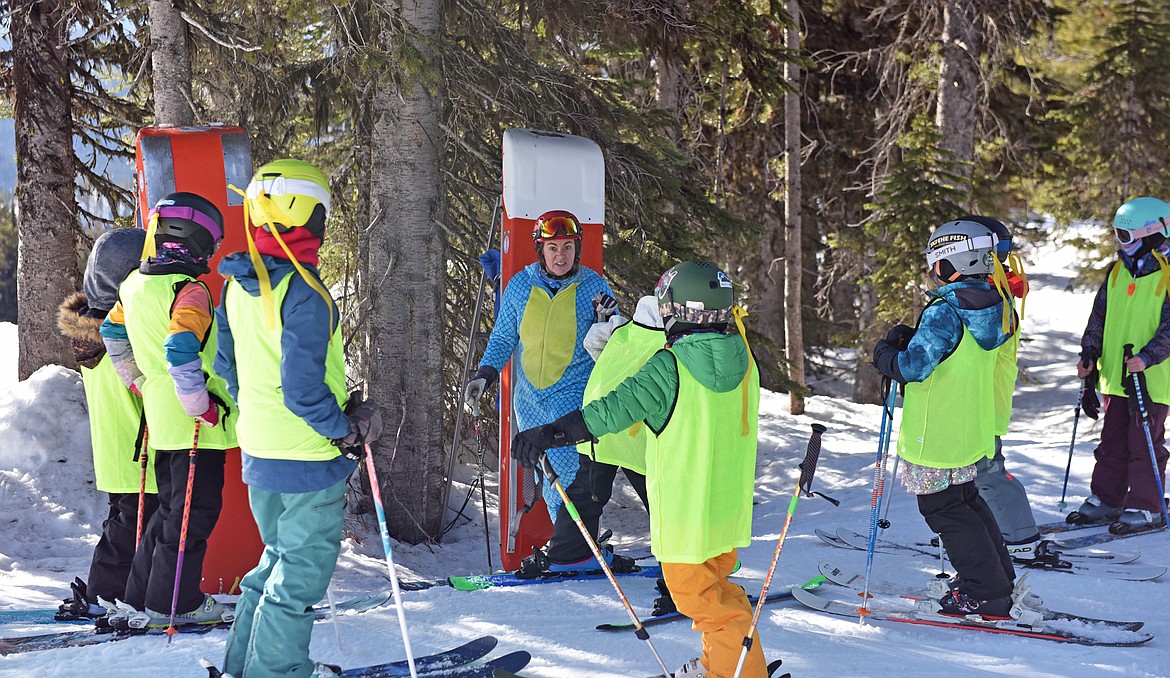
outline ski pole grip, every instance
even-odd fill
[[[812,423],[812,432],[807,445],[806,454],[799,466],[801,473],[798,483],[798,487],[806,496],[811,497],[815,494],[824,498],[838,506],[838,502],[821,493],[812,493],[811,486],[821,451],[821,437],[828,428],[819,423]]]
[[[1123,348],[1123,352],[1124,358],[1127,361],[1134,356],[1133,352],[1134,344],[1125,344]]]

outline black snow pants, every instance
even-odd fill
[[[951,486],[937,493],[917,496],[919,510],[932,530],[939,534],[951,562],[960,577],[959,590],[981,601],[1011,595],[1015,578],[1013,566],[995,519],[985,501],[980,497],[976,485],[972,481]]]
[[[169,613],[173,593],[188,473],[189,450],[161,451],[157,452],[155,468],[159,506],[144,531],[143,540],[135,556],[126,588],[125,602],[140,610],[144,607],[156,612]],[[199,449],[197,454],[182,572],[179,583],[176,613],[181,614],[194,610],[203,603],[204,595],[200,589],[203,562],[209,537],[216,524],[223,504],[222,494],[226,453],[222,450]]]
[[[596,539],[603,509],[612,496],[613,486],[619,467],[594,461],[589,455],[579,453],[579,467],[573,482],[565,489],[590,533]],[[549,559],[554,563],[563,564],[580,562],[592,557],[592,553],[563,503],[558,511],[548,549]],[[645,476],[627,469],[622,470],[648,511]]]
[[[123,600],[135,550],[139,494],[133,493],[109,493],[109,514],[103,523],[101,536],[92,556],[86,590],[89,603],[97,604],[99,596],[107,601]],[[157,494],[145,494],[143,522],[148,523],[158,506]]]

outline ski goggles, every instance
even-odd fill
[[[194,222],[211,233],[217,242],[223,237],[223,230],[211,217],[189,206],[180,206],[170,205],[153,208],[148,214],[147,220],[148,224],[156,224],[158,219],[165,218],[172,218],[183,219]]]
[[[550,239],[569,238],[576,238],[581,237],[581,228],[579,223],[571,217],[558,215],[540,222],[534,232],[534,240],[542,241]]]
[[[1161,233],[1165,227],[1162,221],[1160,220],[1156,222],[1151,222],[1142,227],[1132,230],[1114,227],[1115,235],[1118,242],[1123,245],[1128,245],[1140,239],[1157,233]]]
[[[936,263],[941,260],[962,252],[987,250],[992,252],[996,247],[999,239],[992,235],[988,235],[972,237],[961,234],[953,234],[937,238],[930,242],[924,252],[928,268],[933,268]]]

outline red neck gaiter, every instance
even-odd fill
[[[322,241],[304,228],[293,228],[289,232],[281,234],[281,238],[290,251],[298,262],[316,267],[319,262],[319,249]],[[258,229],[255,235],[255,244],[260,254],[286,259],[288,255],[270,232],[263,229]]]

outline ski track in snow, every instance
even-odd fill
[[[1035,591],[1053,608],[1101,617],[1144,620],[1156,639],[1138,648],[1093,648],[980,633],[857,623],[782,603],[765,608],[760,629],[767,658],[781,657],[793,676],[995,675],[1014,676],[1165,676],[1170,670],[1170,607],[1166,581],[1125,582],[1039,571],[1030,575]],[[1,374],[0,401],[0,610],[54,606],[74,576],[85,576],[106,500],[93,489],[84,397],[77,374],[48,366],[23,383],[15,383],[13,368]],[[812,530],[845,527],[867,533],[880,408],[822,396],[809,398],[805,416],[788,415],[786,394],[763,394],[753,546],[739,552],[744,565],[735,580],[756,594],[772,557],[813,421],[828,425],[814,487],[843,502],[837,508],[818,498],[802,498],[785,544],[773,586],[801,582],[816,574],[818,562],[827,559],[863,571],[866,555],[820,544]],[[443,587],[404,593],[413,649],[419,655],[459,645],[474,636],[492,634],[501,640],[493,656],[522,649],[534,654],[525,676],[642,677],[657,670],[651,653],[634,635],[594,631],[595,624],[626,620],[624,611],[607,580],[464,592]],[[1016,413],[1004,445],[1009,468],[1027,487],[1038,522],[1057,520],[1078,382],[1073,367],[1093,290],[1069,291],[1075,252],[1045,246],[1029,259],[1033,289],[1027,303],[1021,351],[1022,380],[1016,391]],[[104,645],[0,657],[0,676],[67,676],[90,675],[203,677],[198,657],[221,661],[226,632],[176,637],[169,647],[161,637],[141,637]],[[338,618],[345,649],[340,649],[330,622],[317,622],[311,650],[315,659],[352,667],[404,658],[394,607]],[[394,544],[394,556],[404,580],[481,572],[487,568],[477,492],[466,512],[472,521],[456,527],[439,546]],[[376,524],[367,519],[361,543],[345,541],[333,584],[337,599],[389,587]],[[621,481],[602,523],[613,530],[619,551],[646,552],[648,520],[632,490]],[[1086,495],[1100,426],[1082,417],[1067,497],[1071,511]],[[699,636],[684,621],[650,628],[652,640],[672,669],[700,652]],[[926,584],[938,570],[937,560],[922,556],[877,554],[873,572],[882,579]],[[888,537],[915,540],[931,536],[911,497],[888,477],[893,490]],[[1170,564],[1170,538],[1164,533],[1118,541],[1116,548],[1142,551],[1141,564]],[[653,579],[620,579],[638,613],[647,614],[655,593]],[[466,465],[450,497],[457,509],[476,469]],[[0,341],[15,365],[15,327],[0,324]],[[34,634],[63,627],[7,625],[0,635]],[[492,534],[496,537],[495,498],[489,493]]]

